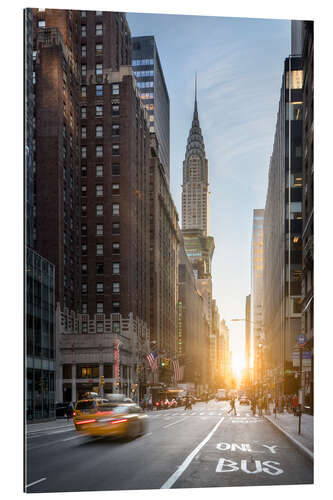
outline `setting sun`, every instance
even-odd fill
[[[232,370],[235,377],[239,379],[241,378],[243,371],[245,367],[245,363],[244,356],[241,354],[237,354],[233,356],[232,361]]]

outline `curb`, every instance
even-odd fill
[[[298,441],[273,420],[265,415],[264,416],[265,420],[267,420],[272,425],[275,427],[286,436],[299,451],[313,462],[314,458],[314,453]]]

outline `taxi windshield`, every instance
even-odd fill
[[[87,400],[85,401],[81,401],[77,403],[76,410],[82,411],[85,410],[97,409],[96,401],[91,400]]]

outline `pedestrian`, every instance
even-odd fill
[[[255,396],[254,396],[251,402],[251,411],[252,409],[253,417],[256,413],[256,408],[257,404]]]
[[[152,411],[153,409],[153,405],[152,398],[151,396],[149,397],[148,406],[149,410]]]
[[[263,401],[262,397],[259,397],[258,402],[259,417],[260,416],[262,416]]]
[[[235,399],[233,396],[230,401],[230,406],[231,406],[228,412],[228,415],[233,409],[234,411],[234,415],[237,415],[235,403]]]
[[[66,413],[67,419],[68,420],[73,417],[73,412],[74,408],[72,403],[71,401],[68,405]]]
[[[296,417],[296,413],[298,404],[298,398],[296,394],[295,393],[292,399],[293,412]]]

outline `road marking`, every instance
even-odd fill
[[[38,480],[27,485],[26,484],[26,488],[27,488],[43,481],[47,479],[45,476],[44,478],[42,478]]]
[[[76,435],[69,438],[64,439],[60,440],[63,442],[79,438],[85,436],[82,434],[78,435]]]
[[[212,436],[223,421],[225,417],[222,417],[202,442],[193,450],[179,467],[161,487],[161,489],[167,489],[172,487],[173,485],[188,467],[194,458],[205,444],[207,443]]]
[[[172,423],[165,426],[162,428],[166,428],[176,424],[185,420],[186,418],[186,417],[182,419],[175,422],[172,422]]]
[[[206,413],[202,412],[201,411],[200,415],[204,415]]]

